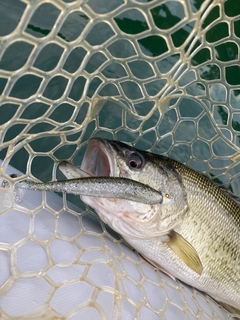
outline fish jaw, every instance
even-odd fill
[[[82,201],[96,210],[97,213],[101,220],[108,225],[114,230],[118,233],[125,237],[130,237],[133,239],[144,239],[153,237],[151,230],[149,235],[142,231],[141,227],[139,227],[142,223],[141,224],[142,217],[147,216],[151,218],[156,216],[156,209],[149,209],[149,205],[143,204],[137,204],[133,201],[119,199],[99,198],[96,201],[96,198],[87,196],[81,196]],[[161,235],[158,235],[159,240]],[[151,226],[148,228],[151,229]]]
[[[135,238],[142,238],[142,234],[134,224],[135,221],[130,218],[133,211],[136,217],[141,217],[142,213],[152,216],[152,210],[149,210],[149,205],[134,202],[120,199],[97,198],[86,196],[81,196],[82,201],[95,209],[102,220],[117,232],[125,234],[127,236],[132,236]],[[91,176],[97,176],[118,177],[122,176],[119,167],[118,167],[116,154],[114,150],[108,142],[109,141],[99,138],[89,139],[88,146],[81,165],[81,170],[87,173]],[[71,168],[71,174],[74,174],[74,165]],[[75,174],[80,171],[76,170]]]
[[[86,151],[81,165],[81,169],[89,174],[89,175],[94,176],[117,177],[119,176],[119,172],[113,150],[110,145],[104,140],[99,138],[95,138],[89,140],[88,146]]]
[[[88,177],[92,176],[99,177],[120,177],[120,171],[119,171],[116,163],[116,159],[114,156],[114,152],[110,145],[104,140],[99,138],[95,138],[89,140],[88,146],[83,159],[82,163],[80,167],[75,166],[70,163],[66,161],[59,162],[59,168],[62,173],[69,179]]]
[[[149,227],[150,234],[149,238],[153,236],[151,229],[158,223],[157,219],[160,204],[158,205],[150,205],[136,202],[130,200],[93,197],[87,196],[80,196],[83,202],[95,209],[101,219],[117,232],[137,239],[139,238],[144,239],[147,235],[141,229],[142,222],[151,224]],[[59,164],[59,168],[64,175],[69,179],[86,176],[107,177],[126,177],[126,173],[122,172],[117,161],[118,157],[116,151],[106,139],[95,138],[90,140],[80,168],[75,166],[70,163],[63,161]],[[160,234],[158,231],[158,237]]]
[[[89,177],[92,176],[86,172],[82,170],[78,167],[73,165],[70,163],[66,161],[63,161],[59,163],[59,168],[60,170],[64,175],[67,179],[73,179]]]

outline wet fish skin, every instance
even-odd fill
[[[138,182],[125,178],[103,177],[95,178],[97,177],[88,177],[84,178],[77,178],[68,180],[45,182],[47,183],[37,183],[27,180],[17,183],[16,187],[22,189],[41,191],[62,192],[71,193],[77,195],[84,195],[88,196],[97,197],[117,198],[149,204],[161,204],[163,201],[163,197],[161,191],[154,190],[150,187]]]
[[[174,202],[166,206],[157,205],[151,206],[134,205],[126,206],[118,202],[112,204],[106,199],[99,199],[85,196],[81,198],[96,210],[102,220],[107,223],[116,231],[120,233],[127,242],[150,261],[172,276],[207,293],[219,302],[239,310],[240,306],[240,209],[239,205],[218,188],[207,178],[190,169],[178,162],[165,157],[138,150],[121,142],[96,138],[90,140],[80,169],[97,176],[102,174],[112,176],[129,178],[148,185],[155,189],[160,189],[174,198]],[[202,269],[199,273],[189,268],[181,254],[181,245],[179,256],[168,244],[174,231],[175,248],[179,249],[178,240],[185,239],[196,252],[202,265]],[[140,169],[132,168],[129,163],[132,155],[140,158],[144,161]]]

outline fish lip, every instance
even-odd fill
[[[81,169],[89,174],[93,176],[99,176],[112,177],[116,176],[116,159],[114,151],[107,139],[97,138],[93,138],[88,141],[88,146],[81,164]]]
[[[62,172],[67,179],[75,179],[87,177],[90,175],[86,173],[79,168],[72,164],[66,161],[61,161],[58,166],[60,171]]]

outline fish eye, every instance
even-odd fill
[[[139,170],[137,169],[142,169],[144,165],[144,161],[143,157],[139,154],[135,152],[133,152],[129,154],[127,161],[127,163],[130,169]]]

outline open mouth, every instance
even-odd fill
[[[81,165],[81,169],[89,174],[93,176],[100,176],[109,177],[113,175],[113,167],[112,169],[113,162],[110,155],[111,151],[112,151],[110,147],[104,140],[97,138],[90,140]]]

